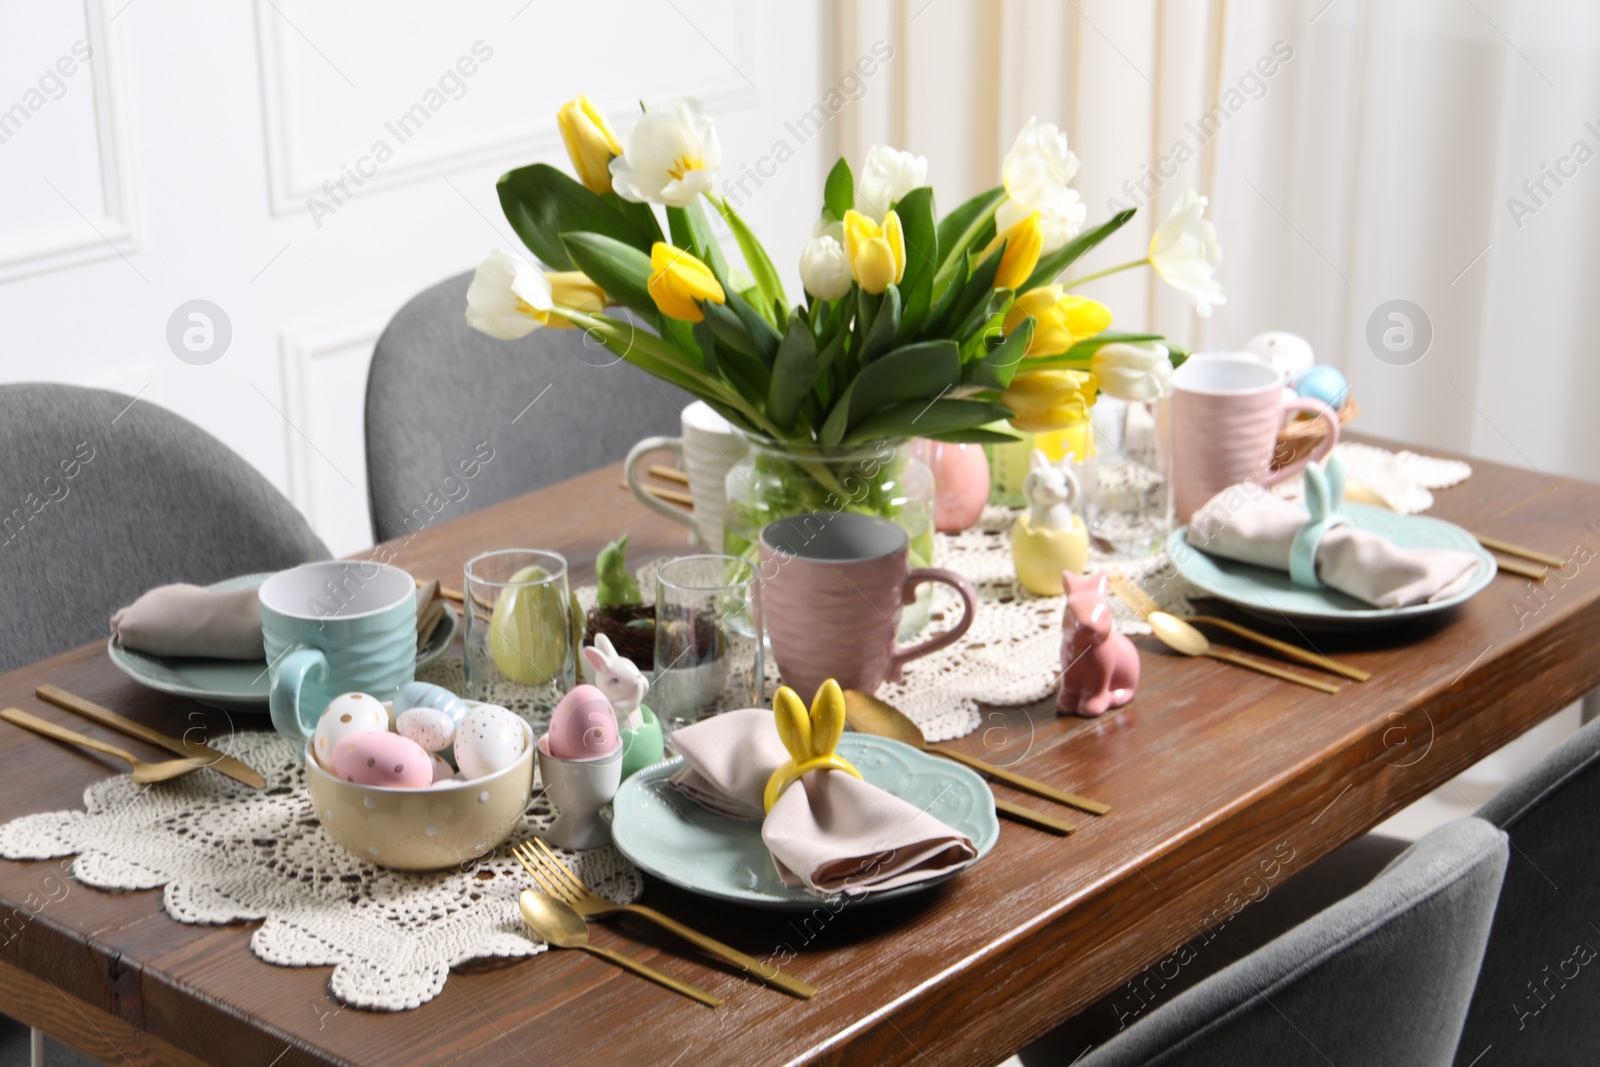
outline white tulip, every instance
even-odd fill
[[[893,205],[913,189],[927,184],[928,162],[926,158],[886,146],[874,145],[869,151],[855,190],[856,210],[881,223]]]
[[[1033,116],[1022,128],[1002,164],[1002,179],[1007,195],[995,214],[997,229],[1002,231],[1035,211],[1041,215],[1042,255],[1056,251],[1082,230],[1086,215],[1086,206],[1077,192],[1067,186],[1079,170],[1079,160],[1069,148],[1066,136],[1052,123],[1041,123]]]
[[[851,289],[853,279],[847,254],[839,239],[825,234],[811,239],[803,250],[799,267],[801,280],[806,291],[818,299],[833,300],[843,296]]]
[[[1042,242],[1040,255],[1047,255],[1059,249],[1082,231],[1088,209],[1076,190],[1061,186],[1032,199],[1009,196],[999,204],[995,217],[997,232],[1001,232],[1035,212],[1039,213]]]
[[[525,258],[502,249],[497,249],[478,267],[467,293],[466,321],[473,328],[492,337],[503,340],[518,339],[547,324],[553,304],[551,284],[544,273]]]
[[[685,207],[713,188],[723,157],[714,125],[698,100],[683,97],[648,110],[628,133],[623,153],[609,162],[615,192],[625,200]]]
[[[1169,394],[1172,369],[1168,350],[1162,343],[1109,343],[1096,351],[1091,360],[1091,371],[1098,380],[1101,392],[1114,398],[1132,402],[1151,402]]]
[[[1174,288],[1191,296],[1195,301],[1197,313],[1202,317],[1210,317],[1212,307],[1226,303],[1222,288],[1213,275],[1222,262],[1222,253],[1214,225],[1203,217],[1208,200],[1189,189],[1166,219],[1158,226],[1150,244],[1149,261],[1165,281]]]

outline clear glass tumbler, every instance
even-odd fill
[[[530,549],[507,549],[482,553],[465,564],[465,669],[467,698],[502,705],[528,720],[537,736],[545,731],[556,702],[575,685],[575,656],[566,559],[557,553]]]
[[[1170,397],[1147,403],[1129,402],[1118,406],[1107,403],[1104,414],[1097,410],[1094,429],[1098,455],[1079,471],[1087,499],[1087,514],[1094,551],[1113,560],[1143,558],[1160,552],[1173,527],[1171,404]]]
[[[655,663],[658,670],[646,700],[668,731],[724,711],[764,706],[763,631],[758,568],[750,562],[734,556],[705,554],[680,557],[662,562],[657,569]]]

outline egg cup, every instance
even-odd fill
[[[558,810],[557,818],[548,829],[537,835],[553,846],[574,850],[592,849],[611,843],[610,825],[600,817],[600,812],[615,796],[621,784],[625,743],[608,755],[580,760],[562,759],[551,755],[548,750],[548,735],[543,735],[537,743],[539,771],[547,796]]]

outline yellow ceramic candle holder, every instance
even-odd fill
[[[787,787],[811,771],[822,769],[842,771],[861,779],[860,771],[834,752],[845,726],[845,703],[840,686],[831,678],[824,682],[816,694],[809,713],[797,693],[787,686],[780,687],[774,698],[774,711],[778,733],[791,757],[770,776],[764,792],[764,809],[769,812]]]

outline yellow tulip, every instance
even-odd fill
[[[559,108],[557,118],[558,126],[574,167],[584,185],[597,194],[610,193],[613,187],[609,166],[611,157],[623,155],[623,149],[604,115],[586,96],[581,95]]]
[[[726,300],[726,294],[708,267],[688,252],[663,242],[655,242],[651,250],[651,272],[647,284],[647,289],[658,309],[669,318],[696,323],[703,321],[704,315],[699,305],[702,300],[722,305]]]
[[[891,283],[898,284],[904,276],[906,256],[903,232],[897,213],[891,210],[886,215],[881,225],[860,212],[848,210],[843,221],[845,247],[852,275],[864,291],[875,295],[883,293]]]
[[[602,314],[607,304],[607,296],[601,287],[581,271],[545,272],[551,286],[553,303],[591,315]],[[552,315],[547,325],[557,328],[572,328],[575,324],[558,315]]]
[[[1052,369],[1019,374],[1002,394],[1001,401],[1015,413],[1010,422],[1018,431],[1039,433],[1060,430],[1087,424],[1098,386],[1097,378],[1090,372],[1060,369]]]
[[[1030,316],[1035,320],[1034,332],[1026,355],[1040,357],[1064,353],[1079,341],[1099,333],[1111,325],[1112,315],[1108,308],[1096,301],[1073,295],[1064,295],[1061,284],[1034,288],[1016,298],[1004,319],[1003,330],[1008,335]]]
[[[997,235],[985,249],[979,260],[985,259],[1003,244],[1005,249],[992,287],[1015,289],[1028,279],[1036,268],[1042,251],[1043,239],[1040,213],[1036,210]]]

